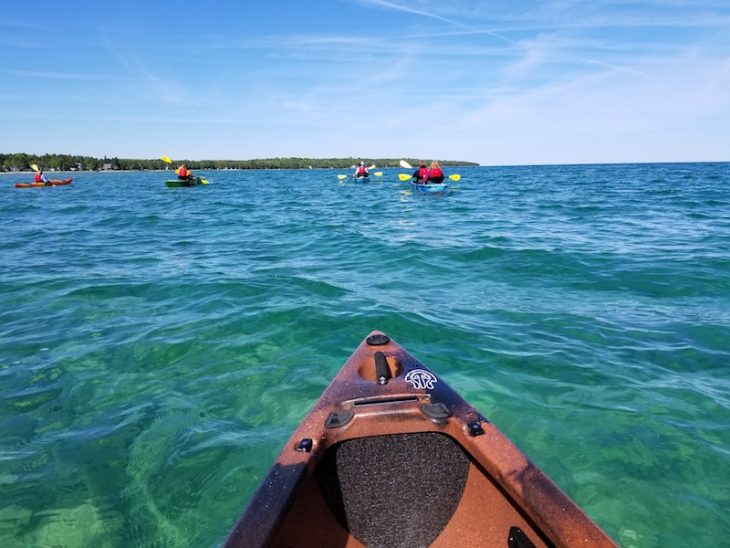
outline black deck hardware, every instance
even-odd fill
[[[382,385],[387,383],[391,375],[390,369],[387,362],[386,358],[383,352],[377,351],[374,356],[375,360],[376,377],[378,384]]]
[[[508,548],[535,548],[535,546],[530,540],[527,536],[520,528],[516,526],[512,526],[510,529],[507,542]]]
[[[350,410],[338,410],[331,412],[325,422],[325,428],[335,428],[343,426],[350,422],[354,416],[354,412]]]
[[[437,403],[425,404],[421,406],[421,409],[425,415],[434,421],[440,423],[445,423],[449,417],[453,416],[452,415],[447,406],[442,403],[438,402]]]
[[[483,435],[485,430],[481,427],[481,423],[480,419],[475,421],[471,422],[467,425],[469,435],[474,436]]]
[[[382,334],[370,335],[372,336],[367,337],[366,342],[369,346],[380,346],[388,344],[390,342],[390,338],[386,335]]]
[[[303,438],[299,443],[297,447],[296,446],[296,451],[301,452],[307,452],[307,453],[311,451],[313,444],[313,440],[310,438]]]

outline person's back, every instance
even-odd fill
[[[436,184],[442,183],[445,177],[437,161],[433,160],[427,171],[426,177],[424,178],[424,182],[430,182]]]
[[[412,176],[416,183],[422,184],[427,174],[428,170],[425,163],[421,162],[418,168],[414,172]]]
[[[356,178],[368,177],[367,167],[366,169],[364,162],[360,162],[356,170],[355,175]]]

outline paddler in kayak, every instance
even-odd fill
[[[426,172],[425,176],[423,179],[423,184],[430,184],[428,183],[438,184],[443,183],[445,177],[437,161],[433,160],[430,165]]]
[[[42,168],[40,168],[35,172],[34,182],[39,183],[43,182],[44,183],[48,184],[50,182],[49,181],[45,175]]]
[[[182,164],[175,170],[179,180],[193,180],[194,178],[191,171],[187,168],[186,164]]]
[[[354,174],[355,179],[356,178],[364,178],[369,176],[367,169],[365,166],[365,163],[361,161],[358,165]]]
[[[412,176],[413,179],[416,184],[422,184],[427,173],[428,169],[425,162],[421,161],[420,165],[414,172]]]

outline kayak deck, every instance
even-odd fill
[[[46,182],[17,183],[15,185],[16,188],[39,188],[46,187],[65,186],[70,184],[74,180],[71,178],[63,180],[50,180]]]
[[[226,541],[226,546],[615,546],[614,542],[496,428],[422,364],[382,333],[373,332],[356,350],[291,437]]]

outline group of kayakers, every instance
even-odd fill
[[[433,160],[428,168],[424,161],[421,161],[419,166],[413,173],[412,178],[416,184],[428,184],[430,183],[435,184],[442,183],[445,177],[441,168],[436,160]]]
[[[425,161],[421,161],[419,166],[413,173],[412,178],[416,184],[438,184],[443,182],[445,178],[443,171],[436,160],[433,160],[428,167]],[[369,176],[368,169],[363,161],[360,161],[355,170],[353,177],[356,178],[365,178]]]
[[[422,184],[434,183],[435,184],[442,183],[445,177],[437,161],[433,160],[429,167],[423,160],[414,172],[412,176],[415,183]],[[182,163],[175,171],[179,180],[193,180],[194,176],[185,163]],[[364,162],[360,161],[356,169],[353,177],[360,178],[369,176],[368,170]],[[48,182],[42,168],[39,168],[34,177],[34,181],[38,183],[43,182]]]

